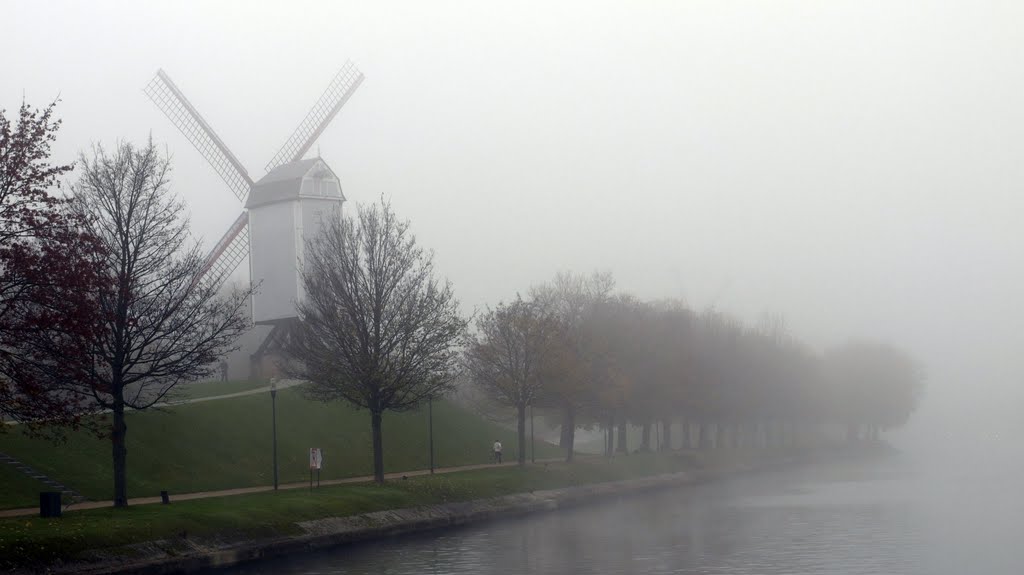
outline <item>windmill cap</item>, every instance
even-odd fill
[[[276,167],[253,185],[246,203],[246,208],[251,208],[284,201],[291,201],[304,197],[345,201],[338,177],[321,158],[310,158],[280,165]],[[317,181],[326,183],[326,185],[313,185]]]

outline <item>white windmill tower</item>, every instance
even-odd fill
[[[270,334],[253,356],[253,365],[256,370],[264,354],[287,338],[289,327],[296,317],[295,303],[304,297],[298,270],[303,260],[304,239],[316,235],[326,218],[339,217],[344,199],[338,178],[320,157],[302,159],[316,140],[365,78],[351,62],[347,62],[336,75],[301,123],[266,166],[267,174],[255,183],[242,165],[162,69],[143,91],[204,157],[243,204],[242,212],[207,256],[204,273],[213,274],[216,282],[223,282],[248,256],[251,281],[260,284],[260,290],[252,299],[252,316],[256,324],[273,326]]]

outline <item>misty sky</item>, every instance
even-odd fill
[[[435,250],[437,269],[450,278],[467,310],[510,297],[562,269],[613,271],[621,288],[645,298],[681,297],[699,310],[711,304],[753,322],[765,312],[783,315],[792,331],[819,349],[857,336],[884,339],[907,348],[928,366],[931,398],[958,401],[979,389],[1000,389],[999,397],[1024,398],[1023,307],[1024,203],[1024,71],[1024,3],[851,1],[544,3],[500,2],[430,3],[252,2],[64,2],[0,0],[0,105],[12,113],[23,98],[40,106],[60,94],[63,125],[55,150],[58,160],[68,161],[92,142],[142,141],[150,135],[174,156],[174,186],[188,201],[196,234],[210,246],[241,211],[240,204],[194,149],[141,92],[158,68],[164,68],[256,178],[347,58],[353,59],[368,78],[319,141],[320,154],[339,175],[350,204],[388,197],[424,245]]]

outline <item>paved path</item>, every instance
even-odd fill
[[[272,386],[269,385],[227,394],[201,397],[196,398],[174,399],[154,404],[149,408],[164,408],[178,406],[187,404],[234,398],[239,397],[258,394],[269,393]],[[303,380],[282,380],[278,382],[276,389],[281,390],[301,385],[307,382]],[[5,424],[13,426],[21,424],[18,420],[5,420]],[[103,409],[91,413],[98,414],[103,414],[110,413],[111,409]],[[200,383],[198,384],[186,384],[186,386],[191,385],[208,385],[215,386],[217,383]],[[125,412],[135,411],[133,408],[127,407]]]
[[[268,385],[238,392],[227,394],[187,399],[175,399],[165,402],[155,404],[154,407],[169,407],[186,404],[233,398],[251,395],[269,393],[271,387]],[[278,382],[276,389],[281,390],[301,385],[307,382],[303,380],[282,380]],[[215,386],[217,383],[202,383],[200,384],[188,384],[192,385],[207,386],[205,385]]]
[[[274,490],[272,486],[259,486],[215,491],[209,491],[170,495],[171,502],[217,497],[266,492]],[[448,473],[486,468],[515,466],[515,461],[498,464],[479,464],[435,469],[435,473]],[[358,483],[366,483],[373,480],[373,476],[360,476],[338,479],[322,480],[319,485],[324,486]],[[71,505],[66,511],[72,511],[113,507],[113,501],[90,501]],[[38,515],[39,508],[22,508],[19,509],[0,510],[0,517],[11,517],[33,515]],[[426,475],[430,474],[429,469],[417,470],[384,474],[386,479],[399,479],[405,476],[409,477]],[[160,503],[161,497],[129,498],[129,505],[136,505]],[[280,490],[309,488],[309,482],[298,482],[278,485]],[[560,458],[538,460],[536,464],[545,464],[563,460]]]

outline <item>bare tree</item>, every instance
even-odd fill
[[[374,477],[379,484],[383,482],[382,414],[386,411],[402,411],[414,408],[431,396],[442,394],[452,387],[457,357],[456,345],[466,326],[449,282],[435,279],[431,254],[418,246],[407,221],[401,221],[383,199],[379,205],[359,206],[357,218],[334,219],[325,223],[321,234],[307,244],[302,275],[305,297],[298,305],[299,323],[287,347],[290,375],[310,381],[305,388],[311,397],[324,401],[340,399],[371,412]]]
[[[847,423],[849,441],[861,438],[860,429],[864,427],[868,439],[879,440],[879,430],[896,427],[905,424],[921,398],[925,376],[923,369],[908,353],[892,345],[866,341],[854,341],[827,351],[823,357],[827,380],[833,396],[834,417]]]
[[[592,387],[587,379],[588,365],[583,343],[583,322],[594,306],[610,297],[614,284],[614,279],[610,273],[596,272],[588,276],[561,271],[551,282],[533,287],[531,293],[533,301],[558,318],[564,327],[562,353],[551,362],[560,364],[557,377],[552,379],[545,394],[544,403],[562,410],[560,446],[566,449],[566,460],[572,462],[574,455],[575,431],[580,410],[590,404],[593,396]]]
[[[197,245],[191,245],[183,203],[169,189],[169,163],[150,142],[141,148],[122,142],[111,155],[97,145],[90,156],[81,155],[82,174],[74,189],[76,206],[106,250],[100,272],[105,280],[99,295],[102,325],[94,345],[94,366],[83,383],[86,392],[102,407],[111,410],[115,506],[127,506],[127,461],[125,409],[143,410],[154,405],[179,383],[210,376],[217,358],[230,349],[239,335],[249,326],[244,312],[252,290],[237,290],[226,296],[217,295],[221,278],[203,276],[205,261]]]
[[[476,321],[477,332],[469,336],[464,354],[464,362],[471,379],[496,400],[515,409],[517,418],[518,464],[524,467],[526,459],[526,409],[535,402],[544,386],[546,372],[551,366],[551,359],[560,341],[560,326],[553,314],[545,312],[540,306],[517,297],[512,303],[499,305],[480,316]]]

